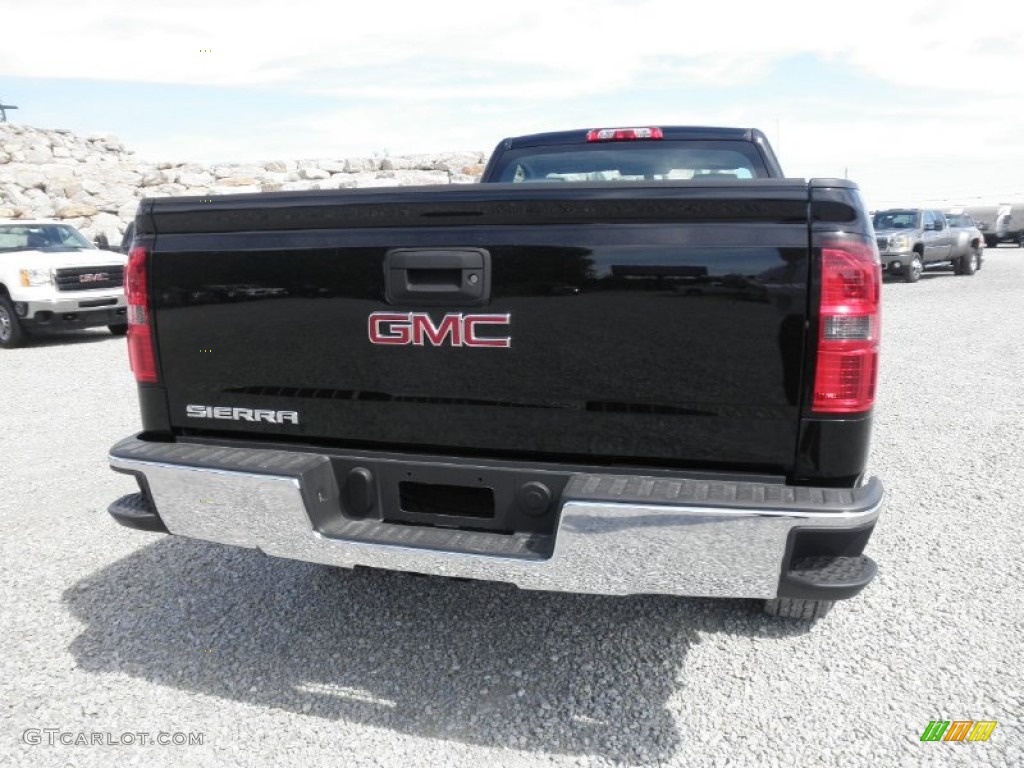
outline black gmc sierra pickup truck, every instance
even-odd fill
[[[111,515],[125,525],[262,550],[271,555],[345,567],[366,566],[515,583],[522,588],[612,594],[652,593],[761,599],[772,614],[813,619],[869,584],[877,567],[863,552],[884,501],[881,482],[865,477],[878,359],[880,268],[873,230],[855,185],[844,180],[785,179],[764,135],[755,130],[665,127],[562,132],[504,140],[477,185],[147,199],[140,203],[126,277],[130,360],[138,384],[143,430],[110,449],[111,468],[136,476],[140,490],[111,504]]]

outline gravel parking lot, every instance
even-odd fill
[[[346,571],[264,557],[261,553],[123,529],[106,516],[106,504],[134,488],[131,479],[109,472],[104,455],[111,443],[137,429],[135,390],[122,340],[98,330],[68,334],[0,354],[0,566],[4,586],[0,622],[0,766],[420,765],[645,765],[746,766],[1024,765],[1024,503],[1024,250],[988,249],[983,270],[970,278],[930,270],[917,285],[885,284],[884,359],[871,468],[888,486],[888,505],[868,551],[880,564],[880,576],[867,591],[813,626],[768,619],[754,602],[532,594],[501,585],[452,581],[385,572]],[[987,743],[921,743],[921,731],[933,719],[997,720],[998,725]],[[96,733],[102,744],[61,744],[86,738]],[[163,740],[201,739],[202,744],[157,744]]]

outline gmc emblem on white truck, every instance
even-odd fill
[[[447,313],[436,326],[429,314],[420,312],[400,313],[376,312],[369,316],[368,331],[370,343],[381,345],[408,345],[423,346],[428,343],[434,346],[442,346],[448,344],[452,346],[506,348],[511,347],[511,337],[506,337],[479,336],[477,331],[483,326],[509,325],[510,314],[477,314]]]
[[[79,282],[83,283],[100,282],[104,282],[109,280],[109,274],[101,272],[102,273],[84,273],[79,276]]]

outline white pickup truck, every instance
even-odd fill
[[[123,287],[123,273],[126,259],[123,254],[97,248],[72,226],[57,221],[0,221],[0,348],[18,347],[35,329],[56,328],[72,329],[106,325],[116,336],[127,332],[127,313]]]

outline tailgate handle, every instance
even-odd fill
[[[385,295],[388,303],[421,306],[472,306],[486,304],[490,298],[490,254],[485,249],[393,249],[385,255]]]

